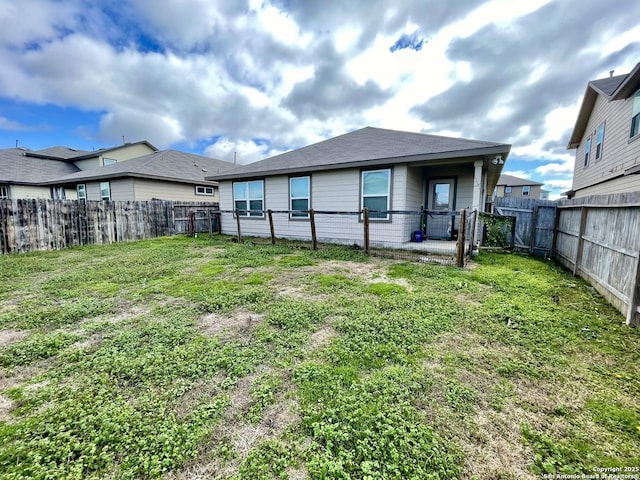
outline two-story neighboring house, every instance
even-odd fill
[[[495,197],[517,197],[539,199],[543,199],[543,194],[546,193],[548,198],[548,192],[542,189],[543,183],[506,174],[502,174],[499,178],[494,194]]]
[[[601,194],[640,191],[640,62],[629,74],[614,76],[612,71],[609,78],[593,80],[588,83],[577,119],[567,149],[576,149],[576,156],[572,189],[566,194],[570,198]]]

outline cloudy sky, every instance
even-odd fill
[[[247,163],[366,126],[371,126],[511,143],[513,148],[504,172],[543,181],[555,195],[571,186],[574,152],[565,149],[588,80],[629,72],[640,59],[640,5],[637,0],[398,0],[390,3],[373,0],[60,0],[0,0],[0,149],[19,145],[33,149],[64,145],[88,150],[146,139],[159,148],[174,148],[224,159]]]

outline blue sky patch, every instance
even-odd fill
[[[412,49],[416,51],[420,51],[422,49],[424,42],[423,38],[418,37],[418,32],[416,31],[411,34],[402,34],[400,38],[389,48],[392,53],[398,50],[405,49]]]

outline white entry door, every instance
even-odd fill
[[[454,211],[455,182],[455,178],[444,178],[442,179],[433,179],[428,181],[428,209],[432,214],[427,215],[426,222],[426,234],[427,238],[442,239],[450,239],[452,236],[452,216],[444,213]]]

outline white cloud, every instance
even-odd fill
[[[33,128],[29,126],[16,121],[11,120],[4,117],[0,117],[0,129],[4,130],[13,131],[24,131]]]
[[[571,189],[572,185],[572,179],[551,179],[544,182],[546,187],[556,189],[560,189],[564,191]]]
[[[563,174],[572,173],[574,168],[574,163],[573,158],[569,160],[561,163],[550,163],[540,166],[535,169],[536,173],[543,175],[556,175]]]
[[[504,174],[513,176],[521,178],[530,179],[531,177],[531,173],[527,171],[519,170],[515,170],[517,171],[503,171],[502,173]]]
[[[238,140],[234,141],[226,137],[221,137],[214,143],[205,148],[205,155],[214,158],[231,162],[235,160],[237,164],[246,164],[254,162],[279,153],[283,153],[283,151],[271,150],[268,144],[260,142]]]

